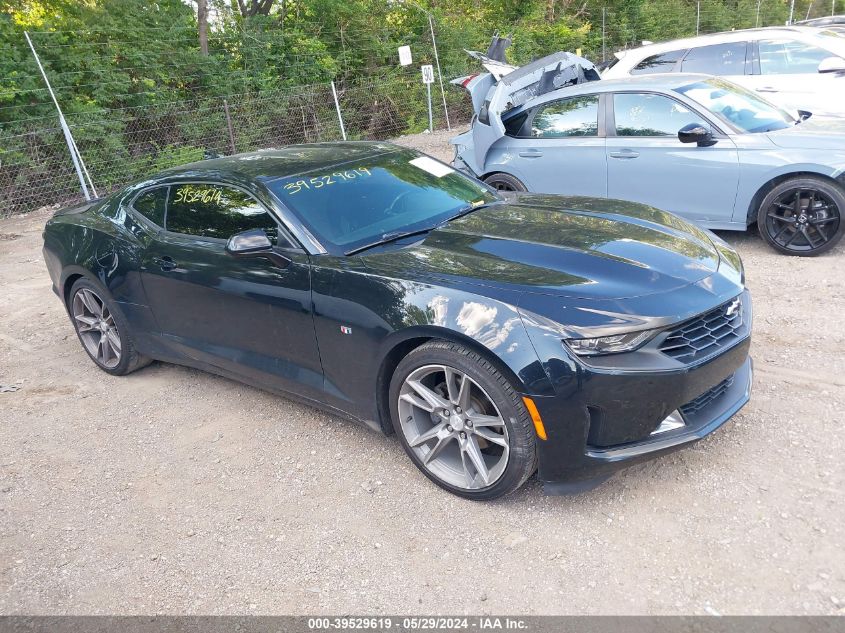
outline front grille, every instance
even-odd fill
[[[688,415],[694,414],[702,410],[712,402],[724,394],[732,385],[735,377],[732,375],[695,399],[680,407],[681,414]]]
[[[691,319],[678,328],[670,332],[668,336],[659,346],[661,352],[681,362],[691,363],[709,356],[721,349],[731,345],[740,338],[743,321],[743,307],[741,297],[737,297],[708,312]]]

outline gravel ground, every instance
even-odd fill
[[[724,429],[687,450],[625,471],[594,491],[571,497],[545,497],[534,479],[515,495],[494,503],[471,503],[441,492],[414,469],[396,441],[315,410],[219,377],[159,362],[130,376],[116,379],[97,370],[81,349],[62,306],[52,293],[40,252],[42,227],[49,213],[42,211],[0,222],[0,384],[20,389],[0,393],[0,612],[49,614],[160,613],[314,613],[723,614],[845,614],[845,565],[843,523],[843,400],[845,396],[845,279],[841,273],[844,245],[822,258],[804,260],[776,255],[755,235],[727,235],[744,257],[756,307],[753,350],[757,381],[752,402]],[[447,159],[446,134],[401,139]]]

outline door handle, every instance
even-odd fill
[[[541,157],[543,154],[541,150],[535,149],[531,149],[527,150],[521,151],[517,154],[521,157],[530,158],[534,158]]]
[[[773,93],[778,91],[776,88],[767,86],[765,87],[761,87],[756,90],[759,92],[768,92]]]
[[[177,267],[177,263],[169,256],[165,256],[161,258],[154,258],[153,262],[160,267],[162,271],[169,271],[174,269]]]
[[[611,158],[626,159],[631,159],[636,158],[640,155],[638,152],[628,149],[625,149],[617,151],[612,151],[608,154]]]

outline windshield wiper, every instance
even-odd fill
[[[466,215],[479,209],[489,206],[490,202],[485,203],[482,199],[469,204],[461,209],[455,214],[447,219],[443,224],[450,222]]]
[[[379,239],[345,252],[345,256],[350,256],[375,247],[397,241],[404,238],[425,234],[431,232],[435,227],[430,227],[421,229],[409,231],[395,231],[384,233]]]
[[[486,206],[491,203],[485,203],[482,199],[469,204],[458,211],[457,213],[433,227],[426,228],[409,231],[394,231],[385,233],[377,240],[355,248],[345,252],[345,256],[351,256],[374,247],[397,241],[404,238],[425,234],[430,232],[454,220]]]

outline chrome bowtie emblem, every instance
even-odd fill
[[[737,298],[729,305],[726,311],[726,316],[731,316],[735,313],[739,311],[741,307],[741,302],[739,298]]]

